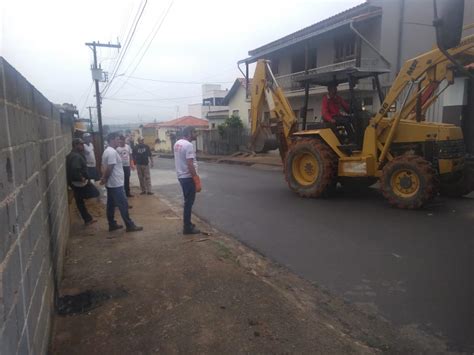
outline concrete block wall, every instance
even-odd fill
[[[43,354],[47,352],[51,326],[55,290],[60,277],[69,229],[69,220],[65,165],[65,156],[70,151],[72,122],[62,122],[58,109],[50,102],[3,58],[0,56],[0,354]]]

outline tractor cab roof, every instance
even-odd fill
[[[335,70],[327,71],[313,71],[308,73],[304,73],[298,74],[293,77],[294,80],[300,82],[323,86],[327,86],[331,84],[338,84],[350,82],[349,81],[350,78],[358,80],[371,77],[375,77],[379,75],[385,74],[391,71],[388,69],[370,69],[370,70],[362,68],[352,67]]]

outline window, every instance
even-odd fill
[[[305,53],[304,49],[299,49],[299,50],[295,52],[292,56],[291,61],[291,69],[292,73],[304,71],[305,69]]]
[[[372,106],[373,104],[373,98],[371,97],[365,97],[363,100],[363,105],[366,106]]]
[[[362,99],[362,110],[372,111],[373,109],[373,98],[371,97],[366,97]]]
[[[239,116],[239,110],[233,110],[232,113],[233,116]]]
[[[349,36],[336,39],[335,44],[335,63],[346,61],[350,60],[355,58],[355,36]]]
[[[306,70],[305,62],[306,60],[306,49],[301,49],[293,54],[291,62],[292,73],[299,72]],[[317,48],[308,48],[308,69],[317,68]]]
[[[216,98],[214,99],[215,101],[215,106],[223,106],[224,98]]]
[[[317,68],[317,49],[315,48],[310,48],[308,51],[308,69],[312,69]]]
[[[207,98],[203,99],[202,104],[204,106],[222,106],[223,104],[224,98],[220,98],[216,97],[217,98]]]
[[[270,65],[271,69],[274,75],[278,75],[279,69],[279,59],[277,58],[273,58],[272,60],[271,58]]]
[[[213,128],[213,130],[216,126],[215,122],[214,124],[213,122],[211,128]]]

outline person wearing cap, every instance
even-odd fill
[[[138,140],[138,144],[134,146],[133,153],[133,157],[135,162],[141,190],[141,194],[153,195],[151,189],[150,166],[153,167],[153,161],[151,151],[149,147],[144,143],[144,138],[139,136]]]
[[[201,192],[201,183],[198,174],[198,168],[195,151],[192,142],[196,140],[197,136],[197,133],[194,127],[185,127],[182,132],[182,138],[177,141],[174,146],[174,158],[177,177],[182,189],[184,199],[183,218],[183,234],[197,234],[201,232],[191,221],[192,207],[194,203],[196,192]]]
[[[351,122],[350,116],[347,115],[350,111],[348,103],[341,97],[337,93],[337,83],[333,83],[328,86],[328,95],[323,96],[322,105],[322,117],[325,122],[331,123],[337,125],[344,126],[344,127],[350,139],[353,135],[353,128]]]
[[[84,133],[82,137],[84,141],[84,154],[86,159],[89,178],[97,181],[99,180],[99,176],[98,171],[96,165],[96,160],[95,155],[94,146],[92,142],[92,137],[90,133]]]
[[[107,203],[106,212],[109,225],[109,231],[114,231],[123,228],[123,226],[118,224],[114,218],[115,211],[115,207],[118,207],[122,218],[126,226],[126,232],[134,232],[143,230],[143,227],[137,226],[129,216],[129,208],[127,199],[124,188],[124,173],[123,169],[122,158],[116,150],[119,144],[119,135],[116,133],[110,133],[107,137],[108,145],[102,156],[103,175],[100,183],[106,186],[107,190]]]
[[[84,144],[83,140],[79,138],[75,138],[72,142],[72,150],[66,157],[66,168],[67,182],[73,192],[77,208],[85,224],[88,225],[97,222],[90,214],[87,209],[84,200],[89,198],[98,197],[100,192],[89,181],[88,170],[86,160],[83,154],[84,150]]]

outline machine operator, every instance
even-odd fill
[[[351,118],[347,114],[350,112],[348,103],[341,97],[337,93],[337,83],[332,84],[328,85],[328,94],[323,97],[322,104],[322,117],[324,121],[330,123],[334,124],[338,126],[344,126],[345,129],[350,140],[354,137],[354,130],[351,123]]]

